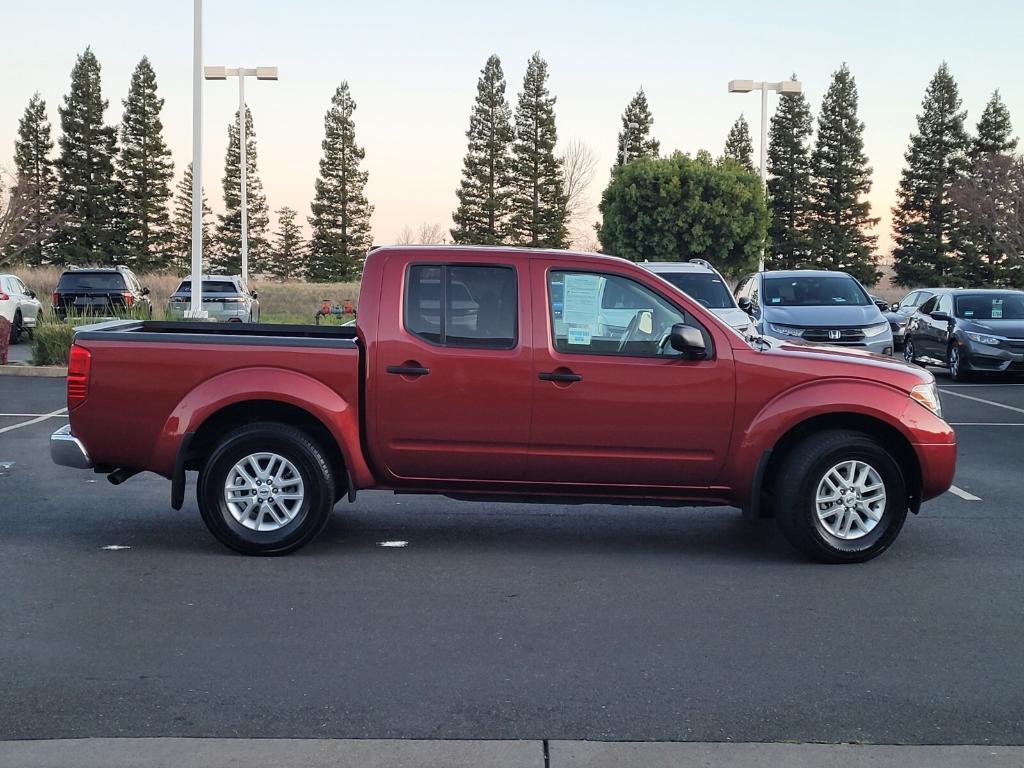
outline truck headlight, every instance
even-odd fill
[[[936,384],[933,380],[932,382],[918,385],[913,388],[910,393],[910,397],[924,406],[941,418],[942,414],[941,409],[941,405]]]
[[[773,324],[769,324],[770,330],[774,333],[785,336],[799,337],[803,336],[804,328],[799,328]]]
[[[1002,342],[1000,338],[990,335],[971,332],[966,332],[966,336],[971,340],[985,345],[998,346]]]
[[[883,321],[883,322],[864,327],[863,332],[866,338],[870,338],[875,337],[881,334],[886,330],[890,328],[888,321]]]

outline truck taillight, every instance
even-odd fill
[[[134,296],[129,292],[124,292],[123,295],[126,307],[132,307],[134,302]]]
[[[69,357],[67,384],[67,395],[68,409],[70,410],[83,403],[88,395],[91,361],[91,353],[83,347],[76,345],[72,345]]]

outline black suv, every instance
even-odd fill
[[[152,318],[152,308],[148,288],[142,287],[136,275],[128,267],[118,266],[109,268],[68,268],[62,273],[52,297],[53,312],[58,318],[63,319],[69,314],[106,315],[120,315],[129,310],[139,311],[144,318]]]
[[[910,316],[903,355],[909,362],[928,363],[948,367],[952,378],[960,382],[973,373],[1024,373],[1024,291],[1008,290],[928,289],[933,295]]]

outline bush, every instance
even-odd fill
[[[33,331],[33,361],[35,365],[67,365],[70,349],[74,336],[74,327],[71,323],[51,322],[40,322]]]

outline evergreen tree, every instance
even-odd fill
[[[218,216],[219,223],[216,238],[216,246],[212,253],[211,264],[214,269],[229,275],[241,274],[241,169],[240,140],[237,116],[228,127],[229,140],[225,163],[225,172],[222,180],[225,209],[225,213]],[[258,173],[256,140],[251,112],[247,105],[245,109],[246,131],[246,170],[248,253],[248,268],[250,273],[259,273],[264,269],[269,255],[269,210]]]
[[[812,133],[812,117],[808,103],[803,93],[781,96],[776,112],[771,121],[767,154],[769,223],[766,265],[772,269],[793,269],[806,267],[812,263],[811,240],[809,229],[811,198],[810,138]]]
[[[285,205],[276,211],[278,222],[278,231],[274,233],[274,239],[271,258],[267,271],[276,278],[297,277],[302,274],[306,246],[300,227],[296,222],[297,211]]]
[[[618,136],[615,166],[623,165],[624,156],[626,162],[641,157],[657,157],[660,150],[660,143],[650,136],[653,120],[644,90],[641,88],[627,106],[621,118],[622,128]],[[637,128],[629,128],[632,123]]]
[[[359,167],[366,153],[356,142],[353,114],[357,106],[351,95],[348,83],[343,81],[336,90],[325,118],[325,137],[322,143],[323,153],[309,220],[312,230],[306,273],[309,279],[320,282],[358,280],[367,253],[372,244],[370,220],[373,210],[364,193],[369,173]]]
[[[104,124],[104,113],[108,105],[101,92],[100,64],[89,47],[78,57],[71,74],[71,88],[59,110],[62,132],[59,142],[60,155],[56,165],[58,173],[57,204],[62,220],[55,242],[54,260],[59,263],[108,265],[118,262],[122,252],[120,209],[121,197],[114,175],[114,157],[116,153],[116,128]]]
[[[467,134],[469,144],[463,163],[463,175],[458,192],[459,205],[453,216],[455,227],[450,231],[454,242],[462,244],[496,245],[503,241],[507,226],[510,191],[510,150],[513,137],[511,122],[511,109],[505,96],[506,84],[499,57],[493,54],[488,59],[478,80],[476,100],[472,109]]]
[[[865,199],[871,189],[871,169],[864,151],[863,140],[864,124],[857,118],[858,97],[855,81],[847,65],[843,64],[835,73],[822,103],[815,146],[811,160],[811,235],[814,261],[821,268],[847,271],[867,285],[874,285],[879,278],[874,250],[877,238],[870,232],[879,219],[870,215],[870,203]]]
[[[191,271],[192,245],[192,209],[193,179],[192,164],[188,163],[182,178],[178,183],[173,205],[171,258],[168,265],[180,273]],[[207,203],[205,191],[202,192],[202,239],[204,251],[203,256],[203,271],[207,271],[208,261],[206,254],[211,247],[210,220],[212,211]]]
[[[1010,154],[1014,152],[1018,143],[1013,134],[1009,111],[1002,100],[998,89],[992,95],[984,109],[977,125],[977,133],[972,143],[971,156],[975,160],[986,154]]]
[[[723,157],[734,161],[749,171],[754,172],[753,155],[753,146],[749,126],[742,113],[730,130],[725,144]]]
[[[511,239],[513,243],[530,247],[563,248],[567,241],[567,209],[563,181],[563,169],[554,151],[557,140],[554,110],[556,99],[547,89],[548,66],[538,53],[534,53],[529,62],[516,110],[516,138],[513,146]]]
[[[17,233],[4,250],[9,257],[23,260],[30,265],[36,266],[49,262],[53,247],[56,184],[53,163],[49,156],[54,146],[51,137],[51,127],[46,112],[46,104],[37,92],[32,97],[19,123],[18,136],[15,143],[16,192],[11,193],[24,196],[23,205],[18,212],[19,222],[12,222],[12,229]]]
[[[120,131],[120,153],[117,165],[117,176],[123,196],[124,242],[127,263],[137,271],[151,271],[168,265],[172,243],[169,208],[173,167],[170,152],[163,138],[160,114],[165,100],[157,96],[156,75],[148,59],[144,57],[134,70],[127,98],[123,102],[125,110]]]
[[[901,285],[920,285],[939,286],[957,282],[962,274],[957,254],[963,243],[961,218],[950,196],[950,188],[967,172],[970,141],[964,126],[966,112],[962,111],[958,88],[947,66],[943,62],[928,86],[917,121],[917,133],[913,134],[905,158],[907,164],[902,173],[897,195],[897,204],[893,211],[895,244],[893,252],[896,282]]]

